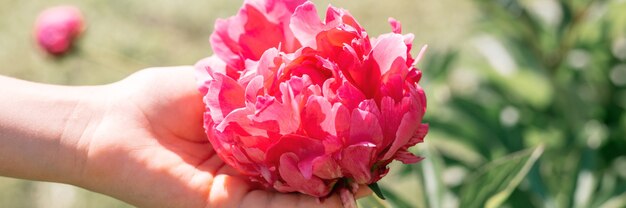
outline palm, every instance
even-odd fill
[[[202,113],[204,108],[199,94],[196,89],[192,69],[185,67],[144,70],[112,86],[118,97],[113,98],[110,107],[95,131],[89,144],[89,159],[99,166],[87,169],[85,173],[101,179],[100,183],[108,183],[109,190],[100,191],[136,205],[151,207],[257,207],[264,205],[268,207],[283,207],[287,206],[308,207],[320,207],[314,198],[298,194],[281,194],[273,192],[253,189],[253,185],[248,183],[246,179],[240,177],[216,155],[206,137],[202,125]],[[340,204],[338,197],[334,196],[324,202],[328,206]]]

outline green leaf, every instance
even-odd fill
[[[461,207],[499,207],[509,196],[526,176],[532,167],[543,152],[543,146],[539,146],[533,150],[526,150],[506,156],[490,163],[477,171],[474,175],[470,176],[461,189],[460,200]]]
[[[623,193],[623,194],[613,197],[601,205],[600,207],[612,208],[625,207],[626,205],[626,193]]]
[[[421,146],[422,150],[422,155],[426,158],[420,162],[421,168],[421,173],[423,177],[424,185],[424,191],[426,194],[426,198],[428,202],[428,207],[443,207],[440,205],[444,202],[443,198],[446,192],[448,192],[447,188],[443,182],[442,173],[445,168],[445,164],[444,160],[435,147],[431,145],[429,141],[425,141]]]
[[[388,202],[384,201],[379,198],[375,196],[368,196],[357,200],[357,203],[358,207],[378,208],[384,208],[391,207],[391,206]]]
[[[369,184],[368,187],[380,198],[384,200],[385,199],[386,199],[383,194],[380,188],[377,183],[371,183],[373,184]]]
[[[387,187],[383,190],[383,191],[388,199],[389,200],[387,200],[383,202],[388,202],[390,205],[390,207],[425,207],[427,206],[422,206],[418,203],[413,203],[404,199],[397,193],[393,192],[391,188]]]

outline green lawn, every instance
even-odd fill
[[[90,0],[54,0],[44,1],[22,0],[0,0],[0,74],[38,82],[72,85],[94,85],[115,82],[140,69],[155,66],[192,65],[198,60],[211,54],[208,38],[213,28],[213,23],[216,18],[234,15],[241,4],[241,1],[223,0],[186,1],[160,0],[108,1]],[[385,1],[368,0],[350,1],[333,0],[333,1],[315,1],[319,11],[323,13],[328,3],[348,9],[373,37],[390,31],[387,21],[388,17],[392,16],[401,21],[404,27],[404,32],[412,32],[416,34],[415,45],[419,46],[427,43],[435,50],[445,50],[463,43],[476,11],[470,3],[450,0],[430,1],[403,0]],[[114,199],[67,185],[0,178],[0,207],[126,207],[127,205]],[[87,29],[76,48],[75,53],[60,60],[54,59],[42,53],[35,44],[32,32],[34,22],[39,12],[45,8],[61,4],[71,4],[80,8],[85,16]],[[396,180],[393,173],[382,182]]]

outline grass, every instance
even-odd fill
[[[212,30],[214,19],[234,15],[241,2],[229,0],[180,1],[154,0],[112,1],[84,0],[56,0],[44,1],[22,0],[0,0],[0,74],[38,82],[68,85],[92,85],[103,84],[117,81],[140,69],[155,66],[192,65],[198,60],[211,54],[208,38]],[[446,50],[463,44],[476,12],[472,4],[464,1],[443,0],[439,1],[400,0],[388,1],[362,0],[356,1],[324,0],[315,2],[321,15],[328,4],[347,8],[373,37],[390,31],[387,21],[388,17],[392,16],[401,21],[404,27],[404,32],[413,32],[416,36],[415,45],[419,46],[427,43],[435,50]],[[70,186],[59,184],[21,180],[0,177],[0,207],[128,207],[129,205],[106,196]],[[62,4],[73,4],[83,11],[86,21],[87,29],[76,48],[75,54],[59,60],[51,58],[40,51],[35,44],[32,32],[34,22],[39,12],[45,8]],[[395,167],[388,178],[383,179],[383,183],[399,181],[398,174],[399,167]],[[411,202],[415,201],[408,197]]]

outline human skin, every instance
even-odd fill
[[[202,126],[202,116],[204,109],[201,96],[197,90],[192,66],[144,69],[118,82],[99,86],[60,86],[36,83],[0,76],[0,176],[71,184],[111,196],[139,207],[341,207],[341,201],[336,194],[326,199],[320,204],[316,198],[300,194],[286,194],[262,189],[238,174],[216,155],[207,139]],[[360,188],[357,197],[369,194],[368,188]]]

